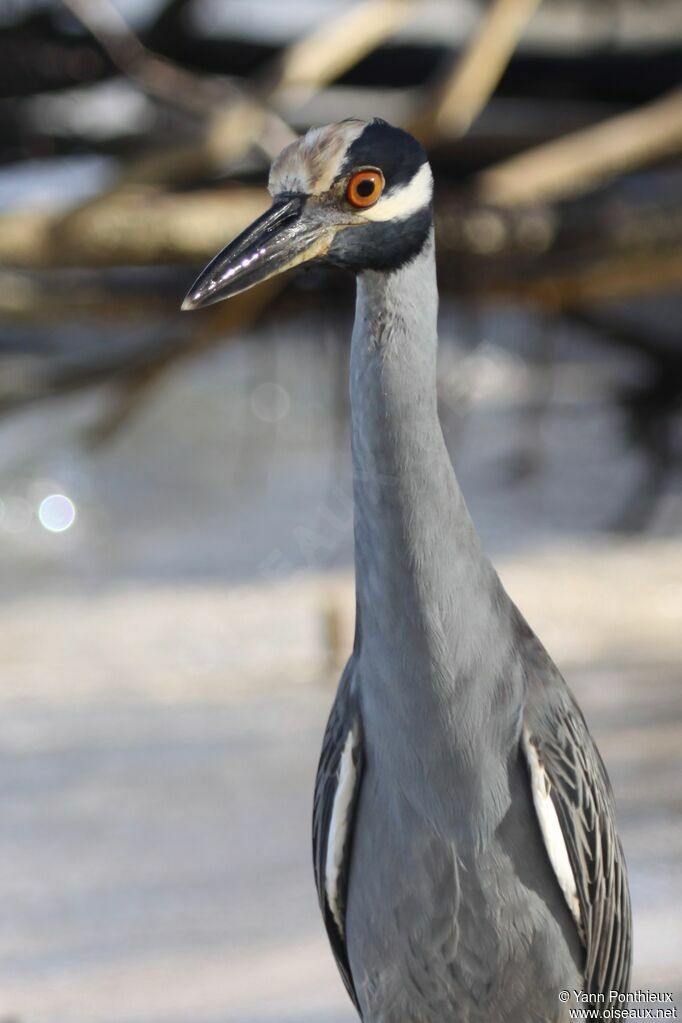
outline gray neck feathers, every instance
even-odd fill
[[[432,232],[419,256],[393,273],[366,272],[358,278],[356,315],[351,352],[351,389],[357,598],[361,643],[396,644],[433,664],[469,666],[490,633],[490,616],[500,609],[500,587],[494,572],[482,553],[447,452],[437,412],[436,370],[438,301]]]
[[[518,741],[524,677],[514,646],[513,608],[483,553],[450,464],[438,417],[436,388],[437,300],[433,235],[417,258],[391,274],[367,272],[358,278],[357,310],[351,350],[351,403],[352,407],[357,606],[356,678],[362,700],[363,722],[372,757],[386,764],[387,798],[397,791],[436,825],[463,843],[483,841],[495,828],[509,807],[506,756]],[[466,822],[478,821],[474,834]]]

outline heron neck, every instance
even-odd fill
[[[410,627],[420,636],[433,637],[433,632],[447,631],[459,606],[490,585],[492,569],[481,552],[479,542],[454,474],[438,418],[436,380],[438,292],[436,282],[434,244],[432,233],[419,257],[392,273],[365,272],[358,279],[356,314],[351,351],[352,450],[354,479],[356,576],[358,611],[363,637],[369,628],[391,640]],[[469,628],[470,642],[477,641]]]

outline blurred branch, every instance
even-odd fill
[[[180,262],[199,263],[224,244],[225,239],[237,234],[267,206],[268,198],[263,188],[240,188],[221,192],[196,192],[180,196],[154,193],[141,189],[121,192],[104,203],[93,203],[71,213],[65,218],[60,213],[32,210],[14,211],[0,215],[0,266],[34,270],[72,266],[95,266],[148,265]]]
[[[458,267],[448,286],[490,295],[502,293],[546,305],[579,305],[619,296],[653,293],[682,283],[682,219],[672,211],[619,207],[595,222],[590,218],[574,231],[568,251],[558,240],[558,223],[529,210],[497,210],[462,202],[461,197],[445,194],[437,196],[435,213],[441,268]],[[210,257],[228,237],[236,235],[268,205],[264,189],[242,187],[178,195],[156,193],[141,189],[124,193],[104,204],[85,207],[64,221],[60,214],[41,211],[15,211],[0,215],[0,267],[28,270],[73,267],[157,266],[173,264],[196,265]],[[32,284],[24,278],[13,277],[14,284],[0,289],[0,313],[28,323],[32,307],[38,321],[45,312]],[[103,291],[83,301],[93,310],[114,300]],[[137,300],[122,298],[122,314],[132,314]],[[51,296],[51,311],[57,316],[62,298]],[[600,230],[599,246],[594,245],[594,230]]]
[[[162,382],[167,370],[182,358],[222,343],[229,336],[240,330],[250,327],[273,298],[286,285],[283,277],[275,277],[263,283],[261,287],[237,295],[232,301],[214,306],[202,311],[199,317],[199,325],[192,334],[160,354],[136,371],[129,373],[120,381],[110,411],[90,430],[87,440],[93,446],[107,443],[137,412],[153,390]]]
[[[257,79],[250,90],[220,106],[211,114],[206,125],[203,142],[198,145],[175,147],[144,157],[128,166],[122,176],[122,183],[139,182],[181,181],[214,172],[239,160],[256,144],[271,158],[297,136],[272,108],[280,102],[287,104],[286,90],[294,85],[303,91],[298,97],[297,106],[358,61],[411,17],[422,0],[365,0],[365,2],[290,45]]]
[[[551,310],[588,306],[597,303],[676,290],[682,287],[682,245],[674,248],[651,252],[618,252],[605,257],[586,260],[584,264],[565,271],[540,275],[528,280],[492,281],[485,290],[490,295],[497,295],[533,303]]]
[[[168,297],[153,290],[143,292],[138,289],[132,294],[114,292],[101,284],[69,284],[68,288],[42,283],[30,275],[0,271],[0,316],[4,322],[35,327],[52,326],[67,322],[86,321],[114,323],[132,320],[145,321],[156,320],[166,314],[177,311],[177,295],[171,303]]]
[[[580,194],[601,181],[641,167],[663,157],[682,151],[682,90],[676,90],[661,99],[593,126],[544,144],[487,169],[477,177],[478,195],[485,202],[500,205],[516,205],[561,199]]]
[[[202,155],[208,165],[214,167],[227,165],[242,157],[252,145],[259,145],[270,159],[297,136],[287,125],[285,131],[273,132],[273,119],[277,118],[280,129],[283,124],[271,108],[281,102],[286,104],[286,90],[295,85],[300,91],[297,105],[303,102],[360,60],[410,18],[422,0],[366,0],[290,45],[263,73],[254,83],[251,92],[239,102],[216,112],[208,128]]]
[[[195,74],[149,51],[140,41],[110,0],[62,0],[100,43],[116,66],[147,93],[202,116],[206,123],[204,142],[198,145],[172,146],[130,161],[123,169],[117,182],[102,195],[90,201],[88,205],[106,201],[131,183],[185,180],[208,173],[215,164],[232,162],[247,152],[260,135],[267,140],[271,135],[277,150],[296,136],[274,112],[265,109],[262,103],[225,80]]]
[[[139,398],[151,388],[166,370],[180,358],[224,341],[228,336],[250,325],[285,283],[284,278],[274,278],[259,288],[237,296],[228,303],[221,303],[192,316],[192,332],[184,336],[163,337],[163,330],[168,330],[168,319],[160,331],[161,336],[140,344],[133,352],[128,345],[122,350],[104,344],[79,365],[70,362],[66,365],[49,359],[30,359],[28,372],[22,374],[22,387],[4,385],[0,372],[0,415],[34,401],[60,396],[101,384],[116,384],[118,393],[110,419],[122,422],[125,417],[124,408],[128,403],[132,412]],[[165,313],[170,312],[166,302]],[[42,297],[37,288],[36,295]]]
[[[297,95],[299,105],[323,85],[337,78],[350,67],[357,63],[413,17],[422,0],[363,0],[342,13],[338,18],[326,23],[286,49],[281,59],[275,62],[277,72],[270,86],[268,97],[275,98],[291,87],[304,90]]]
[[[211,248],[219,248],[225,238],[240,231],[256,213],[249,200],[230,209],[224,198],[186,196],[180,201],[170,197],[152,202],[131,185],[190,180],[236,162],[256,143],[271,156],[297,136],[267,104],[294,83],[313,92],[354,63],[409,18],[422,0],[368,0],[292,45],[255,84],[250,94],[235,93],[208,116],[202,144],[172,147],[146,155],[125,165],[113,187],[57,220],[49,214],[18,213],[18,220],[3,221],[7,236],[0,238],[0,264],[32,268],[63,265],[147,264],[154,261],[150,253],[155,250],[159,262],[204,258]],[[149,53],[134,35],[109,0],[64,0],[104,45],[121,68],[145,86],[160,87],[166,99],[182,86],[191,92],[199,87],[192,76]],[[200,253],[193,257],[187,250],[187,240],[204,238]],[[260,192],[261,200],[260,213],[266,197]],[[206,114],[204,99],[199,106]]]
[[[536,288],[538,280],[566,275],[566,280],[591,278],[595,296],[604,289],[647,291],[659,281],[677,280],[676,254],[682,249],[682,219],[676,208],[661,209],[633,202],[615,201],[595,218],[592,214],[572,223],[571,235],[562,241],[561,214],[534,209],[492,208],[464,199],[459,192],[445,192],[436,195],[435,220],[442,265],[456,264],[465,287],[489,287],[488,283],[503,277],[515,288]],[[18,210],[0,214],[0,268],[37,271],[69,267],[155,266],[177,264],[192,266],[207,260],[229,237],[236,235],[263,211],[269,199],[261,187],[236,186],[224,189],[170,195],[141,188],[122,192],[104,204],[85,206],[64,218],[60,211]],[[25,310],[31,301],[25,286],[0,289],[0,313]],[[599,268],[605,263],[608,267],[637,265],[642,269],[618,276],[621,283],[607,286]],[[656,264],[667,252],[670,267],[647,273],[647,263]]]
[[[20,350],[10,331],[0,367],[0,410],[106,383],[113,397],[107,414],[90,433],[91,443],[106,441],[125,424],[174,365],[252,325],[288,279],[281,277],[185,321],[178,316],[178,274],[169,270],[148,274],[38,273],[43,270],[132,266],[193,265],[204,261],[257,216],[268,202],[264,189],[235,187],[218,191],[163,193],[163,183],[195,182],[235,165],[255,147],[270,158],[296,136],[285,117],[371,52],[415,14],[424,0],[363,0],[283,50],[249,81],[239,86],[216,74],[191,71],[152,52],[167,45],[159,35],[145,46],[122,18],[112,0],[63,0],[100,44],[89,44],[110,75],[114,65],[149,95],[190,112],[193,119],[173,117],[185,134],[165,147],[128,160],[125,145],[114,149],[124,162],[114,187],[70,211],[15,210],[0,214],[0,267],[15,268],[0,275],[0,316],[22,328],[88,321],[104,325],[97,344],[69,347],[68,331],[35,331],[35,351]],[[653,173],[646,197],[625,192],[604,213],[597,202],[554,208],[530,205],[583,192],[601,181],[682,149],[682,92],[676,91],[641,108],[550,142],[493,166],[477,176],[475,194],[437,192],[435,213],[439,238],[439,271],[444,289],[489,300],[499,298],[531,303],[552,312],[579,309],[613,299],[650,294],[682,287],[682,221],[672,213]],[[401,94],[395,120],[406,123],[429,145],[464,135],[492,96],[541,0],[491,0],[466,50],[437,83]],[[529,119],[536,140],[560,132],[555,113],[526,100],[523,114],[511,114],[517,130],[526,131]],[[428,76],[433,60],[420,58],[419,71],[400,62],[407,75],[402,87]],[[497,160],[512,137],[504,124],[491,133]],[[133,321],[138,331],[111,330],[112,324]],[[674,78],[640,95],[661,95]],[[406,114],[417,100],[424,112],[411,120]],[[461,178],[461,145],[451,147]],[[186,142],[196,123],[198,143]],[[24,328],[19,335],[21,346],[32,333]],[[444,146],[438,156],[445,162],[450,153]],[[518,69],[503,83],[513,86]],[[608,76],[597,57],[599,76]],[[475,167],[484,164],[477,150]],[[167,288],[156,289],[152,276]]]
[[[651,330],[622,315],[617,316],[611,310],[607,318],[591,310],[579,307],[573,308],[567,318],[572,322],[595,332],[612,343],[616,347],[625,347],[643,356],[660,367],[665,373],[672,389],[682,390],[682,348],[679,337],[680,332],[677,324],[670,324],[662,339],[652,339]]]
[[[193,113],[207,114],[225,94],[227,87],[217,79],[195,74],[149,51],[131,30],[115,5],[109,0],[62,0],[72,13],[90,32],[120,71],[137,83],[144,91]]]
[[[427,147],[442,138],[455,138],[465,134],[486,105],[507,67],[527,24],[539,6],[542,0],[494,0],[485,14],[478,29],[463,55],[457,58],[451,72],[439,86],[431,102],[425,103],[426,113],[415,118],[410,126]]]

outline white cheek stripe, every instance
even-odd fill
[[[428,163],[424,163],[413,177],[406,185],[382,198],[373,206],[361,212],[361,216],[365,219],[378,222],[404,219],[419,211],[431,201],[433,188],[433,177]]]
[[[348,734],[341,758],[338,773],[338,782],[334,800],[327,842],[327,851],[325,867],[325,893],[330,910],[342,936],[344,935],[344,923],[341,905],[341,895],[339,888],[340,875],[349,827],[349,811],[355,790],[357,770],[353,760],[353,731]]]
[[[550,861],[565,899],[581,934],[583,929],[581,912],[576,883],[558,816],[550,794],[551,783],[539,757],[538,750],[532,742],[528,729],[524,727],[522,737],[522,745],[530,769],[533,800],[541,831]]]

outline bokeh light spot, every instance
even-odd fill
[[[76,519],[76,507],[69,497],[63,494],[54,493],[44,498],[40,504],[38,511],[38,517],[41,525],[48,531],[54,533],[64,532],[72,527]]]
[[[253,414],[262,421],[270,423],[275,423],[284,419],[289,412],[291,403],[288,391],[282,385],[272,382],[265,382],[256,387],[251,394],[250,404]]]
[[[9,496],[1,503],[0,512],[0,528],[10,534],[20,534],[29,528],[32,518],[32,510],[29,502],[19,496]]]

